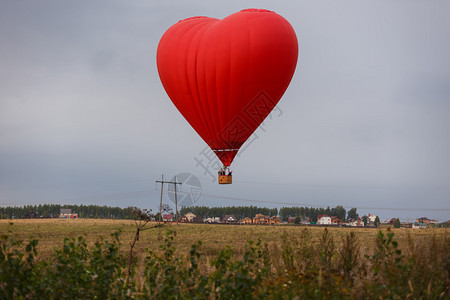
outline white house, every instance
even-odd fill
[[[308,217],[301,217],[301,221],[300,224],[307,225],[309,225],[311,223],[311,219]]]
[[[412,224],[412,228],[419,229],[417,228],[422,229],[426,228],[426,224],[424,223],[416,223],[418,222]]]
[[[191,222],[193,221],[193,219],[197,216],[191,212],[189,212],[184,215],[187,219],[190,223]]]
[[[361,219],[362,218],[358,218],[354,220],[352,220],[349,222],[350,226],[356,227],[364,225],[364,224]]]
[[[204,221],[206,223],[220,223],[220,217],[212,217],[214,218],[209,217],[207,218],[205,218]]]
[[[369,214],[367,219],[368,223],[374,223],[376,219],[377,216],[372,214]]]
[[[326,215],[319,215],[318,218],[317,224],[324,225],[331,225],[331,217]]]

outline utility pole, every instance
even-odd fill
[[[176,191],[177,181],[176,176],[174,177],[175,181],[174,187],[175,195],[175,201],[176,211],[176,215],[177,225],[178,223],[178,216],[177,201],[177,189]]]
[[[159,214],[160,212],[159,217],[159,222],[161,222],[162,218],[162,204],[163,190],[163,186],[164,178],[162,173],[162,177],[160,183],[161,181],[161,195],[160,199]],[[156,182],[158,182],[157,180]]]
[[[161,189],[160,208],[160,212],[159,221],[161,221],[162,215],[162,206],[163,188],[163,184],[165,183],[170,184],[174,184],[175,198],[176,211],[176,215],[177,225],[178,223],[178,219],[177,200],[177,190],[176,188],[177,184],[182,184],[181,182],[177,182],[176,178],[175,176],[175,181],[164,181],[163,174],[161,180],[157,180],[156,183],[161,183]]]

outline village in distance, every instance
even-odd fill
[[[320,226],[345,227],[359,227],[380,228],[384,227],[405,228],[450,227],[450,221],[442,222],[424,217],[420,217],[413,222],[409,221],[402,221],[398,218],[393,218],[386,220],[382,220],[374,214],[359,216],[355,207],[347,211],[341,206],[333,208],[283,207],[279,209],[275,208],[262,208],[254,206],[210,207],[202,206],[182,207],[179,213],[174,212],[168,205],[164,205],[163,209],[159,212],[148,214],[152,221],[188,223],[252,225]],[[20,219],[53,218],[71,219],[84,218],[115,219],[133,219],[133,207],[124,208],[92,205],[69,205],[45,204],[43,205],[28,205],[20,207],[0,207],[0,219]]]

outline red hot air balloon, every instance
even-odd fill
[[[272,11],[257,9],[246,9],[231,15],[221,20],[207,17],[194,17],[179,21],[165,32],[160,41],[157,52],[157,63],[160,79],[170,99],[188,122],[209,146],[221,161],[225,168],[229,167],[240,148],[275,107],[287,88],[295,71],[298,55],[298,42],[295,32],[287,20]]]

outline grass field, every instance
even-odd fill
[[[169,294],[175,299],[290,299],[298,297],[304,299],[450,299],[450,228],[424,229],[391,229],[289,226],[186,224],[168,223],[161,227],[141,231],[133,252],[132,272],[128,273],[128,253],[136,232],[136,222],[127,220],[81,219],[32,219],[28,220],[0,220],[0,235],[2,239],[0,250],[0,297],[13,298],[55,298],[55,291],[63,292],[67,298],[93,298],[100,297],[126,299],[166,299]],[[119,231],[119,246],[114,241],[113,234]],[[31,236],[39,241],[37,245],[27,242]],[[80,235],[83,239],[63,242],[65,238],[77,239]],[[14,244],[11,240],[23,240],[24,244]],[[102,238],[113,243],[100,242]],[[157,224],[149,223],[148,228]]]
[[[317,243],[325,228],[320,227],[244,225],[230,225],[167,223],[164,227],[151,229],[141,232],[139,241],[136,245],[136,253],[143,254],[146,248],[157,250],[165,233],[169,230],[175,231],[174,245],[179,253],[187,253],[191,246],[198,241],[202,241],[201,251],[207,255],[216,255],[227,246],[230,246],[235,254],[242,254],[248,241],[261,241],[271,246],[280,244],[282,236],[296,237],[300,235],[305,229],[311,233],[311,243]],[[101,236],[107,240],[115,231],[120,231],[120,241],[122,245],[121,251],[128,251],[128,245],[133,240],[136,229],[134,220],[84,219],[18,219],[16,220],[0,220],[0,233],[7,233],[17,239],[26,240],[31,236],[39,240],[38,251],[42,257],[51,256],[54,246],[62,246],[64,237],[73,238],[83,235],[89,244],[93,245]],[[327,227],[338,246],[349,232],[354,232],[361,246],[362,253],[370,253],[374,245],[375,238],[379,230],[374,228],[361,228]],[[428,229],[391,229],[401,247],[408,238],[425,245],[433,236],[439,239],[450,236],[450,228],[432,228]]]

